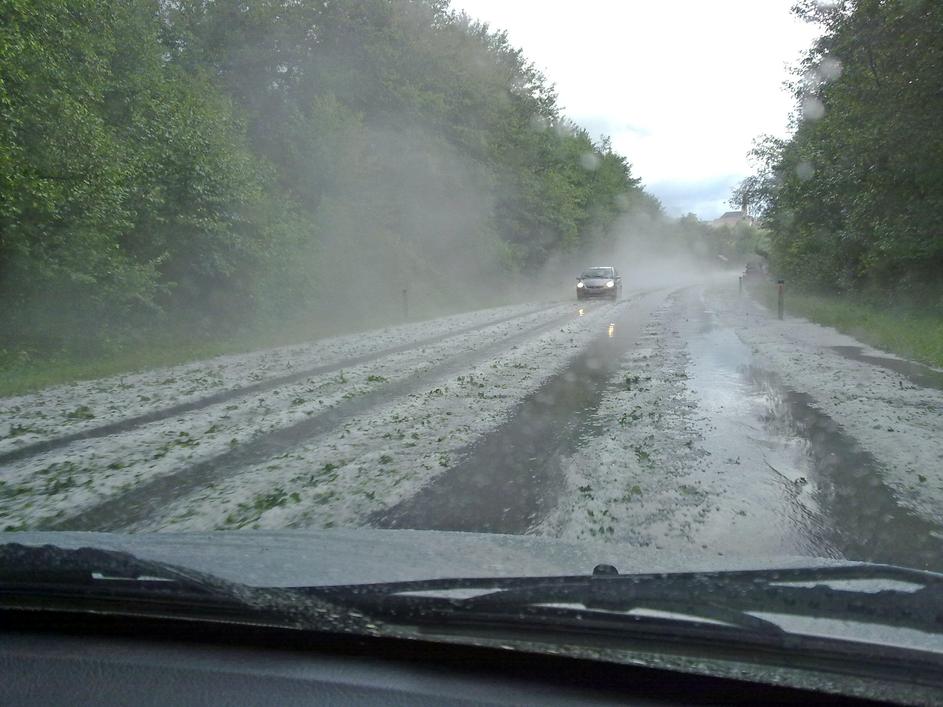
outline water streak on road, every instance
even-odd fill
[[[520,404],[508,422],[461,452],[463,460],[413,497],[388,509],[376,513],[368,520],[373,527],[424,529],[521,534],[527,532],[556,504],[564,481],[559,459],[574,450],[585,435],[605,389],[624,352],[635,342],[654,309],[665,299],[667,291],[644,295],[614,320],[604,326],[583,352],[577,355],[565,371],[553,377]]]
[[[915,385],[922,387],[936,388],[943,390],[943,372],[919,363],[903,359],[871,355],[863,353],[863,348],[858,346],[833,346],[829,348],[845,358],[892,370],[898,373]]]
[[[770,390],[759,386],[749,377],[753,354],[732,329],[720,326],[702,299],[689,292],[683,303],[696,331],[688,334],[688,387],[697,404],[701,440],[698,446],[707,455],[701,463],[704,474],[701,483],[715,493],[715,512],[701,530],[699,540],[713,550],[728,555],[764,556],[793,555],[840,557],[840,552],[831,546],[825,528],[827,521],[811,493],[807,468],[809,464],[804,442],[790,430],[773,428],[768,422],[777,414]]]
[[[453,375],[514,345],[536,337],[573,319],[576,314],[575,306],[570,312],[505,336],[481,347],[450,357],[428,369],[382,386],[369,393],[347,400],[289,426],[267,432],[216,456],[137,485],[73,516],[50,523],[53,530],[118,530],[159,515],[167,504],[201,488],[234,475],[248,467],[265,461],[333,430],[352,417],[394,398],[408,395],[425,387],[429,380]]]
[[[830,541],[847,559],[892,564],[943,572],[943,528],[902,505],[896,492],[882,480],[881,468],[878,462],[827,415],[816,408],[814,400],[809,394],[784,389],[770,373],[753,370],[749,373],[757,385],[778,390],[783,404],[781,417],[771,423],[791,430],[806,441],[812,479],[815,483],[817,502],[829,520],[827,528]]]
[[[750,550],[774,554],[791,551],[814,556],[828,556],[943,571],[943,529],[902,505],[897,493],[882,480],[882,466],[816,404],[811,394],[788,389],[774,373],[754,366],[751,352],[730,329],[718,328],[710,311],[701,315],[700,335],[691,347],[693,360],[691,385],[712,429],[705,439],[705,448],[740,471],[741,479],[736,489],[756,510],[732,521],[730,542],[750,545]],[[923,375],[932,370],[906,361],[864,356],[842,350],[843,355],[891,368],[907,376]]]
[[[438,335],[410,341],[404,344],[385,348],[322,365],[307,368],[282,375],[266,378],[260,381],[224,390],[202,397],[126,418],[110,423],[91,427],[50,439],[30,443],[14,449],[0,453],[0,465],[11,463],[15,461],[64,447],[74,442],[127,432],[151,423],[266,391],[282,386],[377,360],[424,346],[430,346],[440,342],[548,310],[560,305],[558,302],[534,307],[529,311],[455,329]]]

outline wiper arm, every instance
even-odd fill
[[[620,628],[671,619],[657,614],[670,614],[690,624],[700,621],[720,631],[732,629],[770,636],[784,633],[778,624],[753,614],[775,614],[880,624],[943,634],[943,575],[882,565],[848,566],[781,570],[625,575],[597,573],[593,576],[443,580],[351,587],[312,588],[305,590],[326,598],[352,603],[365,611],[386,616],[394,620],[426,622],[500,616],[532,621],[549,615],[558,621],[568,613],[579,621],[598,620]],[[861,581],[899,589],[855,589]],[[457,598],[454,592],[464,592],[467,596]]]
[[[90,612],[170,618],[262,624],[279,627],[368,634],[377,632],[377,626],[362,615],[350,611],[346,602],[336,605],[318,597],[302,595],[293,590],[251,587],[178,566],[139,558],[129,553],[91,548],[65,549],[50,545],[38,547],[9,543],[0,545],[0,611],[42,610],[85,613]]]
[[[28,606],[49,608],[57,600],[60,607],[68,603],[134,601],[141,603],[204,606],[210,605],[218,609],[229,609],[245,606],[248,588],[207,575],[164,563],[137,558],[129,553],[91,548],[65,549],[50,545],[38,547],[9,543],[0,545],[0,607]]]
[[[749,634],[768,636],[782,634],[780,627],[769,621],[683,591],[667,594],[663,587],[639,581],[634,576],[592,577],[579,576],[508,579],[436,580],[367,586],[298,588],[300,592],[311,593],[331,601],[344,602],[372,615],[394,623],[412,623],[424,625],[442,625],[498,623],[562,629],[568,627],[591,632],[631,631],[670,627],[688,635]]]
[[[856,621],[943,633],[943,575],[887,566],[869,565],[789,570],[611,576],[547,586],[523,587],[469,599],[468,606],[477,608],[533,602],[544,591],[554,601],[580,601],[589,609],[628,610],[641,607],[670,611],[686,607],[690,615],[729,620],[731,612],[743,616],[749,612]],[[855,588],[856,584],[876,582],[891,586],[910,585],[910,591],[891,589],[864,591]]]

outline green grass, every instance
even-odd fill
[[[217,342],[196,342],[184,340],[151,341],[140,349],[102,354],[92,357],[54,356],[18,360],[12,357],[0,363],[0,397],[21,394],[58,384],[92,379],[153,368],[176,365],[224,354],[245,352],[266,346],[296,343],[295,341],[261,341],[231,339]]]
[[[24,394],[50,386],[188,363],[226,354],[240,354],[266,348],[304,343],[330,336],[353,334],[382,326],[406,323],[402,321],[391,321],[378,317],[354,321],[337,318],[320,317],[314,320],[290,324],[282,322],[268,327],[261,326],[233,336],[212,338],[209,334],[184,330],[141,334],[139,341],[120,350],[83,354],[71,353],[31,355],[25,352],[0,350],[0,397]],[[418,303],[411,312],[410,322],[462,313],[466,308],[439,303]],[[512,302],[495,297],[494,301],[479,303],[483,307],[506,305]],[[383,382],[378,376],[370,382]]]
[[[846,296],[819,294],[790,290],[787,285],[784,295],[785,312],[799,316],[836,329],[874,347],[937,367],[943,367],[943,314],[937,309],[889,304],[883,305]],[[759,301],[775,312],[777,305],[776,285],[754,284],[749,288]]]

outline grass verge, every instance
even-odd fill
[[[95,356],[50,355],[35,358],[9,355],[0,365],[0,397],[19,395],[55,385],[181,364],[225,354],[238,354],[267,347],[291,344],[320,337],[309,334],[294,337],[288,336],[265,340],[261,337],[249,336],[217,341],[194,340],[188,337],[154,337],[138,348],[121,351],[105,352]]]
[[[362,318],[356,321],[336,316],[331,318],[319,317],[289,325],[283,322],[268,326],[247,327],[243,333],[227,337],[214,337],[208,333],[182,329],[173,331],[142,333],[138,341],[120,350],[99,352],[94,355],[70,353],[35,355],[14,351],[0,351],[0,398],[24,394],[52,386],[157,368],[179,365],[227,354],[240,354],[270,348],[310,342],[327,337],[358,333],[390,325],[404,324],[408,320],[392,321],[379,317]],[[415,322],[461,313],[473,308],[425,301],[412,309],[408,321]],[[479,307],[500,306],[511,302],[496,296],[493,301],[477,303]]]
[[[883,305],[846,296],[799,292],[786,288],[784,300],[786,312],[836,329],[874,347],[936,367],[943,367],[943,315],[937,310],[889,304]],[[776,285],[764,283],[751,284],[748,289],[763,304],[775,311],[777,307]]]

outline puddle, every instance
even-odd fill
[[[829,521],[827,530],[830,542],[848,559],[892,564],[937,571],[943,570],[943,528],[900,505],[893,489],[881,481],[881,469],[877,461],[841,429],[835,421],[815,407],[812,398],[807,394],[784,389],[770,373],[751,369],[750,378],[770,396],[777,414],[767,421],[771,428],[791,432],[804,440],[804,450],[810,462],[808,467],[818,505]]]
[[[702,446],[711,454],[710,467],[720,488],[726,488],[749,508],[746,517],[729,516],[730,532],[715,529],[714,542],[735,546],[736,552],[759,551],[780,552],[793,550],[804,554],[892,564],[943,571],[943,528],[901,505],[894,489],[882,481],[882,466],[832,419],[816,407],[810,395],[787,389],[776,375],[752,366],[752,354],[731,329],[715,329],[712,315],[704,311],[699,332],[689,346],[692,359],[690,385],[707,420]],[[863,360],[874,359],[910,377],[915,374],[914,366],[935,373],[932,369],[899,360],[862,356]]]
[[[689,343],[690,364],[688,386],[697,401],[699,413],[705,418],[699,426],[702,438],[698,446],[708,454],[702,469],[708,473],[703,483],[718,494],[712,520],[703,528],[701,540],[710,547],[729,555],[807,555],[823,557],[841,557],[841,552],[830,540],[824,513],[818,502],[804,441],[795,434],[768,425],[772,409],[769,391],[757,385],[749,376],[751,353],[731,329],[714,329],[702,320],[697,336]]]
[[[830,349],[845,358],[877,366],[897,372],[916,385],[923,387],[929,387],[943,390],[943,372],[922,364],[906,360],[865,354],[862,347],[854,346],[831,346]]]
[[[829,417],[816,409],[810,396],[787,389],[776,376],[753,366],[752,352],[731,329],[718,328],[712,313],[695,305],[689,325],[687,386],[697,401],[703,455],[695,471],[716,497],[710,515],[698,529],[700,544],[727,555],[758,556],[804,555],[886,563],[943,571],[943,528],[902,507],[893,489],[882,481],[882,467]],[[572,453],[586,438],[601,433],[595,412],[621,356],[635,343],[643,345],[650,307],[643,301],[610,323],[604,324],[587,350],[577,356],[567,370],[555,376],[522,403],[507,423],[466,449],[464,459],[415,496],[370,518],[373,527],[408,528],[525,534],[553,508],[565,484],[559,460]],[[640,348],[637,355],[652,355],[652,349]]]

